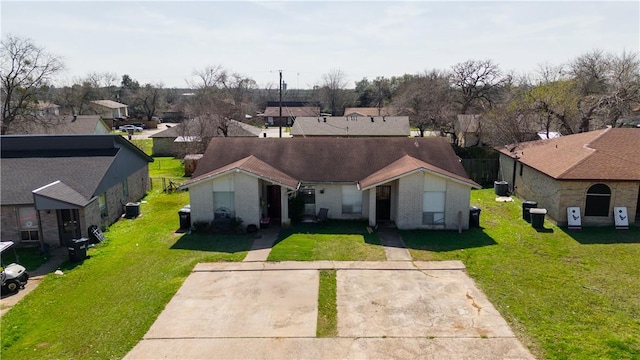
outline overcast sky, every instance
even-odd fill
[[[333,69],[340,69],[347,75],[350,87],[359,79],[419,73],[432,68],[445,69],[469,59],[493,59],[504,71],[533,72],[541,62],[559,65],[593,49],[601,49],[609,52],[638,51],[640,46],[640,1],[612,2],[549,2],[424,1],[404,2],[391,1],[321,2],[300,1],[290,2],[255,1],[220,2],[216,1],[179,2],[175,1],[106,2],[84,1],[15,2],[3,0],[0,5],[2,35],[10,34],[31,38],[36,44],[61,57],[67,68],[60,81],[67,82],[91,72],[112,72],[120,76],[127,74],[141,83],[161,83],[166,87],[186,87],[194,71],[209,65],[218,65],[253,78],[261,88],[270,85],[277,87],[279,69],[290,88],[308,88],[321,83],[321,77]]]

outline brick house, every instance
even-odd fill
[[[614,225],[613,207],[626,207],[630,218],[629,223],[638,222],[640,212],[640,129],[626,128],[609,128],[605,129],[544,140],[533,141],[505,146],[500,152],[500,177],[508,182],[513,192],[523,199],[537,201],[539,207],[547,209],[547,214],[561,226],[567,225],[567,207],[580,207],[583,226]]]
[[[54,247],[62,245],[68,240],[88,236],[88,226],[93,225],[105,227],[118,220],[124,211],[125,204],[141,199],[147,192],[149,181],[148,164],[152,159],[120,135],[32,135],[28,136],[3,136],[1,140],[2,171],[1,176],[3,190],[1,196],[1,238],[21,244],[48,245]]]
[[[210,143],[193,176],[183,187],[189,189],[192,222],[211,222],[222,210],[227,211],[242,219],[244,224],[257,224],[265,216],[287,225],[292,215],[314,216],[322,208],[328,209],[328,218],[367,220],[372,227],[381,222],[394,222],[399,229],[468,229],[470,194],[470,188],[481,188],[478,184],[469,179],[448,141],[443,138],[306,138],[281,139],[213,138]],[[290,214],[288,200],[293,197],[301,197],[304,204],[302,214]]]

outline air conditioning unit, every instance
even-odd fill
[[[125,217],[129,219],[136,218],[140,215],[140,203],[138,202],[130,202],[125,205]]]

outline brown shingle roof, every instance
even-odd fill
[[[514,157],[513,153],[508,151],[515,146],[514,152],[521,162],[556,179],[569,180],[640,180],[640,129],[626,128],[609,128],[607,129],[565,136],[558,138],[521,143],[517,145],[507,145],[505,149],[500,149],[501,153]]]
[[[407,155],[427,164],[422,166],[427,170],[438,169],[439,174],[446,174],[472,186],[478,186],[467,175],[449,143],[443,138],[293,138],[289,139],[269,138],[262,139],[254,138],[213,138],[210,143],[195,173],[194,178],[216,171],[252,155],[257,159],[297,181],[304,183],[357,183]]]
[[[320,113],[320,107],[287,107],[283,106],[282,111],[282,117],[291,117],[308,116],[306,117],[314,116],[318,116]],[[279,117],[279,107],[267,107],[262,115],[262,116],[267,117]]]
[[[410,135],[409,118],[406,116],[392,116],[379,117],[375,116],[371,122],[371,117],[298,117],[291,129],[291,135],[296,136],[402,136],[406,137]]]
[[[102,121],[100,115],[81,115],[74,117],[69,114],[64,116],[52,116],[47,123],[35,123],[25,124],[24,128],[19,129],[23,131],[9,131],[9,134],[19,135],[20,134],[48,134],[71,135],[109,134],[110,128]]]
[[[269,180],[275,183],[280,184],[292,189],[298,189],[299,182],[293,178],[264,162],[252,155],[225,166],[207,173],[203,174],[192,179],[185,184],[187,186],[231,171],[240,170],[250,173]]]

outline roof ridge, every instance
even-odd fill
[[[603,130],[601,134],[599,134],[591,140],[583,145],[582,146],[583,149],[590,151],[590,153],[566,169],[562,172],[557,175],[557,178],[560,178],[567,174],[589,159],[593,155],[597,152],[597,149],[593,148],[589,146],[595,141],[604,135],[610,128],[609,126],[608,128]],[[546,139],[550,141],[561,138],[556,138],[554,139]]]

